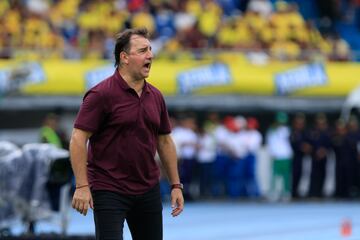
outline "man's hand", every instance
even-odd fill
[[[184,206],[184,200],[182,192],[182,190],[178,188],[175,188],[171,190],[171,201],[172,213],[171,213],[173,217],[175,217],[179,215],[183,210]]]
[[[92,196],[90,190],[88,186],[81,188],[75,190],[75,191],[72,202],[72,207],[80,213],[86,216],[89,206],[93,209],[93,203]]]

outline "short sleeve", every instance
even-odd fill
[[[161,95],[161,110],[160,123],[159,134],[167,134],[171,133],[171,126],[167,109],[165,102],[163,97]]]
[[[105,115],[105,108],[104,101],[100,93],[100,92],[93,90],[89,90],[85,95],[81,106],[76,118],[74,126],[76,128],[94,133],[98,130],[102,122]]]

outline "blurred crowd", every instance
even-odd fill
[[[0,5],[0,23],[2,27],[0,34],[0,58],[40,58],[81,59],[85,58],[96,59],[113,59],[114,35],[127,27],[147,27],[152,36],[154,52],[159,55],[176,57],[176,53],[189,50],[191,56],[200,57],[197,50],[214,49],[240,50],[283,60],[308,60],[320,58],[341,61],[345,61],[351,59],[351,50],[348,43],[331,27],[331,13],[327,19],[327,25],[329,29],[322,31],[316,19],[306,19],[301,15],[296,1],[270,0],[116,0],[1,0]],[[336,8],[339,2],[347,2],[347,7],[344,12],[350,9],[359,9],[359,1],[353,0],[339,0],[337,1],[314,1],[314,7],[319,10],[319,17],[324,6]]]
[[[357,117],[353,116],[346,122],[340,119],[331,124],[325,114],[319,113],[310,121],[304,113],[297,113],[290,117],[285,112],[279,112],[274,115],[274,121],[270,126],[260,131],[258,118],[229,115],[220,117],[218,113],[210,113],[199,123],[196,115],[190,114],[181,114],[172,118],[173,128],[172,134],[177,150],[179,161],[179,167],[181,180],[184,184],[184,196],[189,200],[223,198],[266,199],[272,201],[285,201],[301,199],[318,199],[325,198],[354,199],[360,196],[360,130]],[[265,178],[265,182],[270,182],[268,189],[259,188],[259,178]],[[269,169],[259,168],[260,158],[266,161]],[[325,185],[330,176],[332,180],[332,190],[327,190]],[[307,175],[308,185],[305,189],[299,185]],[[267,177],[266,171],[272,174]],[[310,165],[307,169],[305,164]],[[164,192],[166,196],[166,187]]]

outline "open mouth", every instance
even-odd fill
[[[151,63],[147,63],[143,65],[145,66],[144,67],[148,69],[150,69],[151,65]]]

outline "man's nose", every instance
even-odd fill
[[[146,52],[146,58],[148,58],[152,59],[154,57],[154,53],[152,52],[151,48],[148,48]]]
[[[147,52],[147,58],[148,58],[152,59],[154,56],[153,52],[151,52],[153,51],[149,49]]]

